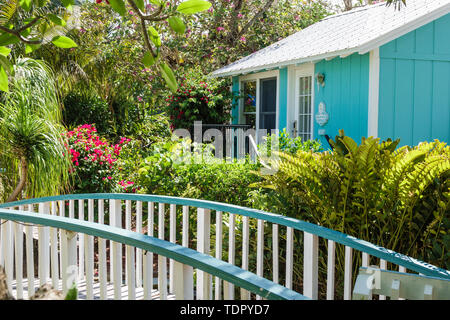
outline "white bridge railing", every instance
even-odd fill
[[[379,265],[383,269],[414,272],[426,275],[450,279],[450,272],[341,233],[296,219],[252,209],[208,201],[151,195],[119,194],[79,194],[33,199],[0,205],[0,263],[5,267],[9,286],[13,287],[17,298],[33,295],[35,287],[50,281],[54,287],[66,291],[74,278],[86,299],[101,298],[127,299],[177,298],[205,300],[210,299],[223,299],[302,298],[351,299],[352,290],[359,266]],[[37,216],[50,215],[57,222],[32,220],[33,214],[24,215],[23,211],[38,212]],[[13,211],[2,213],[1,207],[18,210],[16,220]],[[76,266],[76,275],[67,271],[69,266]],[[219,272],[237,265],[238,268],[223,273]],[[342,269],[338,265],[340,256],[344,257]],[[158,239],[163,242],[156,244],[150,242]],[[285,291],[278,296],[273,293]],[[207,256],[216,258],[208,261]],[[167,244],[173,244],[169,251]],[[244,281],[246,275],[251,280]]]

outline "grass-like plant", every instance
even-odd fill
[[[58,194],[68,183],[70,163],[63,136],[64,128],[61,124],[61,108],[56,87],[51,70],[42,62],[32,59],[22,58],[17,60],[14,70],[14,75],[10,80],[10,93],[4,93],[0,106],[0,163],[1,171],[0,176],[3,200],[13,201],[22,197],[37,197]]]

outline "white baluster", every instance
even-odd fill
[[[61,250],[62,258],[63,256],[62,263],[63,270],[62,279],[63,290],[64,296],[67,292],[74,284],[78,288],[77,255],[77,234],[73,232],[64,230],[61,234],[62,235]]]
[[[13,278],[14,258],[14,250],[11,246],[11,237],[13,237],[11,225],[11,221],[7,220],[2,220],[3,224],[1,226],[1,244],[6,275],[6,280],[8,288],[11,288]]]
[[[176,261],[175,260],[174,267],[174,274],[175,278],[174,285],[174,291],[176,300],[193,300],[193,269],[191,266],[185,265]]]
[[[382,259],[380,259],[380,269],[382,270],[386,270],[387,265],[387,261]],[[386,300],[386,296],[382,295],[379,295],[379,300]]]
[[[26,261],[27,269],[28,291],[28,296],[30,297],[34,294],[35,290],[35,286],[34,281],[35,280],[34,265],[33,238],[34,226],[30,225],[25,226],[26,234]],[[28,205],[28,211],[33,212],[33,205]]]
[[[210,222],[211,214],[209,209],[199,208],[197,210],[197,251],[209,255],[210,247]],[[210,300],[210,275],[203,271],[197,270],[197,300]]]
[[[278,224],[273,224],[272,227],[272,242],[273,252],[272,256],[273,262],[273,282],[275,283],[279,283],[279,228]]]
[[[171,203],[170,207],[169,228],[170,236],[169,241],[172,243],[176,243],[176,205]],[[169,292],[173,293],[174,291],[174,261],[173,259],[169,259]]]
[[[80,279],[84,279],[85,277],[84,264],[85,266],[84,257],[84,235],[80,234],[78,236],[78,254],[79,264],[78,268],[79,276]],[[84,200],[80,199],[79,201],[78,199],[78,219],[84,221]]]
[[[49,245],[50,243],[49,228],[44,226],[38,226],[38,239],[39,237],[38,246],[38,250],[39,252],[38,257],[39,263],[38,274],[40,285],[42,285],[46,283],[49,277],[50,263],[50,258]],[[44,214],[50,214],[49,204],[47,203],[39,203],[39,213]]]
[[[256,271],[257,275],[263,277],[263,268],[264,248],[264,221],[259,219],[257,221],[257,262]],[[262,300],[261,296],[257,295],[256,298],[258,300]]]
[[[158,288],[160,296],[160,300],[167,300],[167,266],[166,261],[168,260],[164,256],[158,255]],[[165,223],[165,207],[163,203],[159,203],[158,212],[158,238],[164,240],[165,234],[164,221]]]
[[[228,261],[229,263],[234,265],[235,263],[235,215],[230,213],[229,216],[229,234],[228,255]],[[234,285],[231,283],[224,281],[224,299],[227,300],[234,300]]]
[[[59,267],[58,244],[58,230],[55,228],[50,228],[51,251],[51,256],[50,254],[51,262],[51,268],[52,284],[55,289],[59,289]],[[57,203],[55,202],[51,202],[51,213],[53,216],[57,216]]]
[[[71,219],[75,218],[74,204],[74,200],[69,200],[69,218],[73,218]]]
[[[144,256],[143,267],[144,272],[143,275],[144,297],[145,301],[151,299],[151,297],[153,286],[153,252],[146,251]],[[154,202],[148,202],[148,216],[147,231],[147,235],[153,237],[154,221]]]
[[[216,211],[216,259],[222,260],[222,237],[223,229],[222,220],[223,222],[222,216],[222,212],[218,211]],[[215,300],[220,300],[221,298],[221,280],[219,277],[215,277]]]
[[[126,245],[126,278],[128,290],[128,300],[135,300],[135,286],[136,282],[135,275],[135,262],[134,247]],[[126,212],[125,227],[127,230],[131,230],[131,200],[126,200]]]
[[[362,252],[362,267],[367,267],[369,266],[370,256],[368,253]]]
[[[94,241],[93,237],[85,234],[84,237],[85,250],[84,252],[85,256],[85,260],[86,266],[85,264],[86,274],[86,294],[87,300],[93,300],[93,294],[94,272]],[[93,223],[94,219],[94,199],[88,199],[88,221]]]
[[[142,260],[143,258],[142,253],[142,249],[136,248],[136,286],[138,287],[142,287]],[[136,205],[136,232],[141,233],[142,233],[142,202],[137,200]]]
[[[345,257],[344,278],[344,300],[351,300],[352,290],[352,248],[347,246],[345,246]]]
[[[100,299],[103,300],[107,299],[107,265],[106,258],[107,260],[106,251],[106,240],[102,238],[98,238],[98,252],[99,262],[98,273],[100,289]],[[104,200],[99,198],[98,203],[98,224],[104,224]]]
[[[122,296],[121,291],[122,283],[123,279],[122,274],[122,244],[112,241],[111,242],[112,253],[110,257],[111,262],[111,267],[112,281],[114,285],[114,296],[115,300],[121,300]],[[122,228],[122,219],[121,204],[121,200],[112,199],[109,201],[110,207],[110,225],[114,227]]]
[[[23,225],[20,223],[14,223],[15,245],[15,258],[16,290],[16,295],[17,299],[23,299],[23,240],[24,236],[23,231]],[[18,210],[22,211],[24,210],[24,206],[20,206]]]
[[[60,250],[61,250],[60,247],[62,242],[62,238],[61,234],[62,230],[59,229],[58,231],[59,249],[59,273],[61,276],[62,277],[63,270],[62,269],[62,256]],[[58,202],[59,206],[59,216],[64,217],[65,217],[65,201],[60,201]]]
[[[335,280],[335,242],[331,240],[328,240],[328,244],[327,275],[327,300],[334,300]]]
[[[292,289],[293,279],[293,244],[294,246],[293,235],[294,235],[293,228],[289,227],[287,227],[287,231],[286,238],[287,239],[286,246],[286,277],[285,284],[286,288],[291,289]]]
[[[303,280],[304,284],[304,295],[312,299],[317,300],[318,298],[318,236],[311,234],[307,232],[304,232],[304,276]]]
[[[186,247],[189,247],[189,207],[187,206],[183,206],[183,213],[182,232],[182,245]]]
[[[242,269],[244,270],[248,270],[249,264],[248,260],[249,250],[249,217],[247,216],[243,216],[242,247]],[[250,292],[246,290],[241,288],[240,290],[241,296],[241,300],[249,300],[250,298]]]

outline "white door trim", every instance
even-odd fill
[[[295,68],[295,77],[294,104],[295,108],[294,115],[294,120],[297,121],[297,131],[299,126],[298,122],[299,116],[299,81],[300,77],[310,76],[312,81],[311,82],[312,87],[311,90],[311,106],[312,110],[311,125],[311,139],[314,139],[314,125],[315,103],[315,85],[314,68],[314,64],[305,64]]]

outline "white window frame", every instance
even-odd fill
[[[311,140],[315,139],[314,131],[315,101],[315,83],[314,70],[309,67],[304,68],[300,68],[296,70],[295,75],[295,116],[294,120],[297,121],[297,136],[299,136],[299,127],[300,107],[299,103],[300,93],[300,78],[305,77],[311,77],[311,135]]]
[[[241,90],[243,87],[243,82],[252,81],[256,81],[256,122],[255,126],[256,132],[256,143],[259,143],[259,125],[260,121],[259,117],[260,109],[260,84],[262,80],[269,78],[276,78],[277,83],[276,90],[276,124],[275,129],[278,130],[279,128],[279,94],[280,90],[279,89],[280,80],[279,73],[279,69],[241,76],[239,80],[239,89]],[[243,107],[243,99],[240,99],[239,106],[239,123],[242,124],[244,120]]]
[[[254,114],[255,116],[255,127],[257,126],[258,110],[257,102],[258,100],[257,96],[258,92],[258,80],[254,79],[255,80],[249,79],[251,80],[246,80],[240,81],[240,86],[243,91],[244,87],[244,84],[248,82],[256,82],[255,103],[255,112],[244,112],[244,99],[247,99],[245,98],[241,98],[239,104],[239,124],[244,123],[247,114]]]

